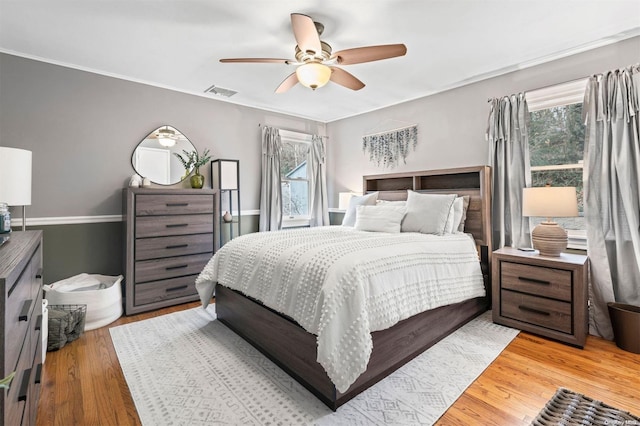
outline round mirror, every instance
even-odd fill
[[[180,132],[172,126],[164,125],[154,130],[150,133],[138,144],[133,153],[132,158],[132,165],[137,174],[144,178],[146,177],[155,184],[168,185],[176,184],[185,179],[188,175],[180,161],[173,153],[183,154],[183,150],[188,152],[195,151],[194,145]]]

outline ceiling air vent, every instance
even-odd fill
[[[238,92],[233,90],[219,87],[213,85],[204,91],[206,92],[204,93],[211,93],[218,96],[229,97],[230,97],[236,94]]]

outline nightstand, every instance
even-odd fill
[[[493,322],[561,341],[579,347],[584,347],[588,328],[588,256],[562,253],[560,257],[552,257],[540,256],[537,251],[527,252],[508,247],[494,251],[492,262],[492,284]]]

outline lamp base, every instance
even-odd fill
[[[567,232],[555,222],[542,222],[535,227],[532,233],[532,240],[533,248],[539,250],[541,256],[559,257],[562,251],[566,250],[568,243],[568,239]]]

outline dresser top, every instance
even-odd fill
[[[24,254],[34,251],[42,236],[42,231],[38,230],[36,231],[11,232],[9,241],[5,242],[0,248],[0,282],[4,282],[11,274],[16,273],[22,270],[22,266],[28,262],[29,257]]]
[[[128,187],[123,189],[124,193],[142,194],[168,194],[179,195],[177,194],[186,195],[184,194],[193,195],[210,195],[215,194],[219,191],[214,189],[208,188],[197,189],[187,188],[176,188],[172,187],[168,188],[156,187]]]

